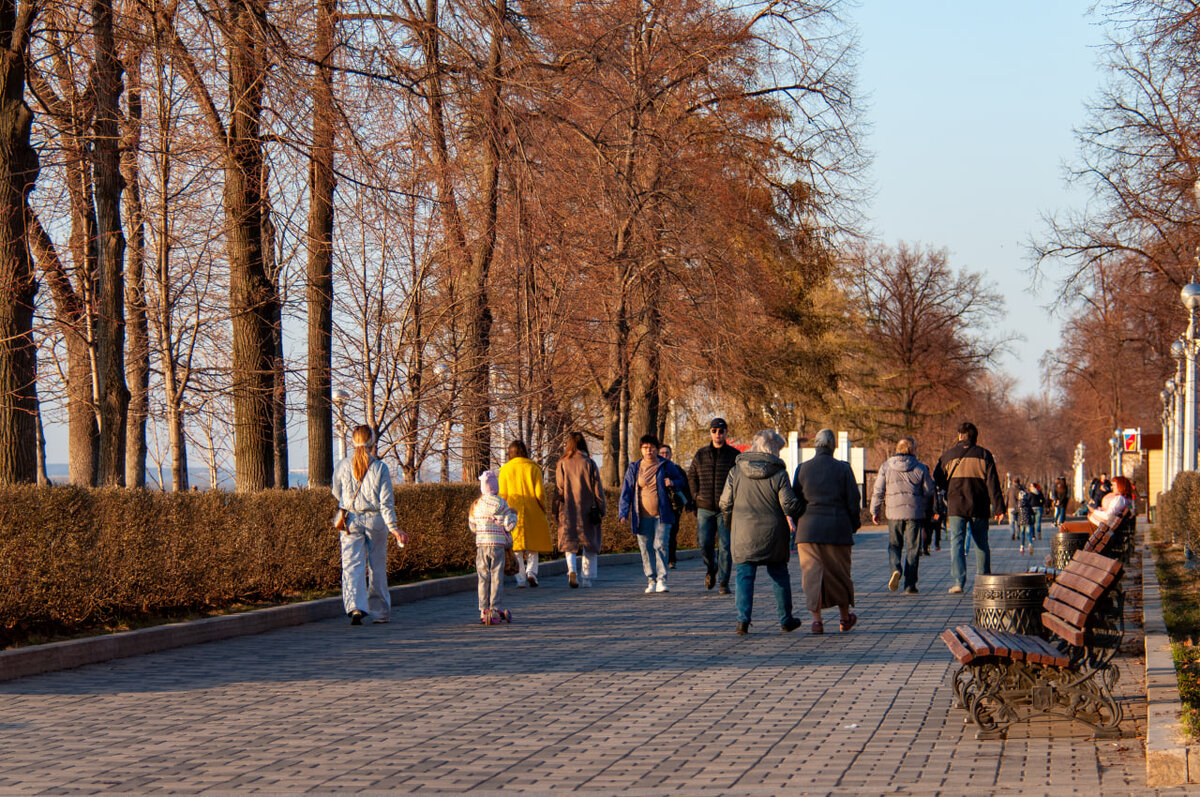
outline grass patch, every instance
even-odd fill
[[[1172,644],[1172,649],[1183,707],[1181,721],[1184,730],[1194,739],[1200,739],[1200,643],[1200,571],[1187,569],[1182,547],[1172,547],[1162,541],[1158,530],[1155,526],[1150,534],[1155,555],[1156,570],[1161,589],[1164,618]]]

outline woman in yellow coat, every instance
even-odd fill
[[[551,542],[545,507],[545,497],[542,472],[539,466],[529,458],[525,444],[518,439],[508,445],[508,461],[499,470],[499,494],[518,515],[517,526],[512,530],[514,554],[518,569],[515,582],[518,588],[539,586],[537,578],[539,554],[552,552]]]

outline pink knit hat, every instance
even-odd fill
[[[482,494],[487,495],[494,495],[498,494],[498,478],[496,472],[492,470],[486,470],[479,477],[480,486]]]

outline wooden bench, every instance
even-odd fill
[[[1109,550],[1110,545],[1116,537],[1118,531],[1132,530],[1135,519],[1131,508],[1127,508],[1116,525],[1111,528],[1100,526],[1092,528],[1091,523],[1085,520],[1067,521],[1060,525],[1059,530],[1066,532],[1080,532],[1089,531],[1090,535],[1082,550],[1100,554],[1113,554],[1119,558],[1122,552]],[[1047,557],[1047,565],[1030,567],[1027,572],[1045,574],[1051,582],[1058,576],[1059,569],[1051,566],[1051,557]]]
[[[1119,588],[1122,562],[1082,549],[1058,575],[1043,604],[1042,622],[1048,638],[1023,635],[963,625],[944,631],[940,637],[961,665],[952,681],[958,701],[978,727],[977,738],[1001,738],[1010,724],[1053,712],[1090,725],[1095,737],[1116,735],[1123,712],[1111,693],[1119,672],[1111,663],[1123,635],[1123,593]]]

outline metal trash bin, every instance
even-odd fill
[[[1039,573],[976,575],[974,582],[974,625],[978,627],[1027,635],[1040,636],[1044,635],[1041,616],[1048,591],[1048,582],[1045,574]]]

